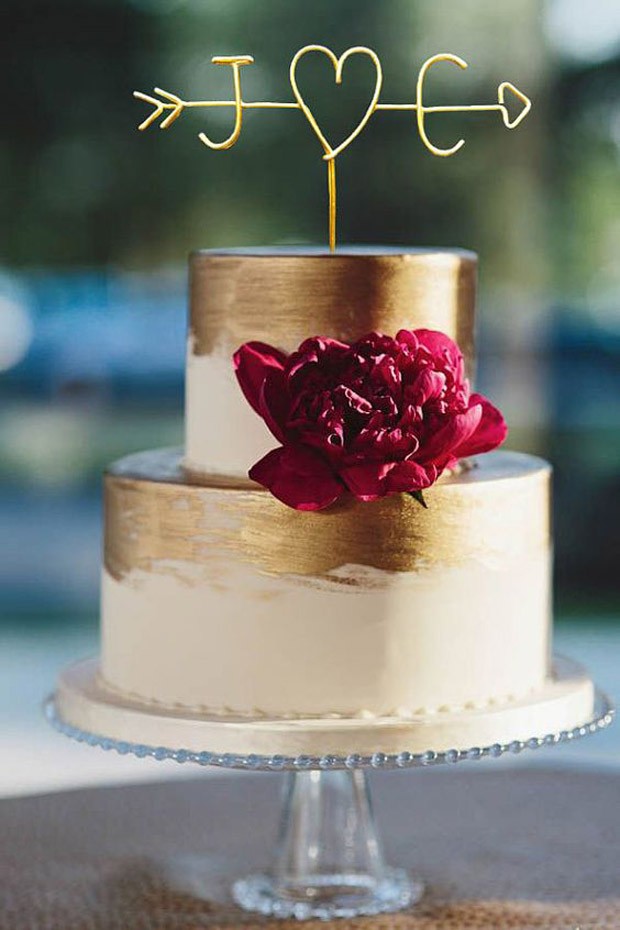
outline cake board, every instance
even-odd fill
[[[367,915],[396,911],[415,904],[424,892],[423,882],[385,864],[374,822],[366,772],[370,770],[418,768],[488,758],[569,742],[608,727],[614,718],[614,708],[608,696],[593,687],[585,671],[574,661],[556,655],[549,683],[543,690],[509,705],[407,718],[342,718],[300,719],[190,715],[178,708],[158,707],[130,700],[110,691],[101,680],[97,660],[86,660],[66,669],[45,707],[47,719],[58,731],[81,742],[123,754],[248,771],[289,771],[278,845],[270,872],[237,879],[232,888],[233,897],[242,908],[278,918],[321,919]]]

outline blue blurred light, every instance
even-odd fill
[[[545,28],[549,41],[561,54],[579,61],[593,62],[608,59],[620,50],[620,0],[551,0],[546,9]]]
[[[33,325],[25,293],[9,275],[0,275],[0,372],[6,372],[19,364],[26,355],[30,347],[33,336]]]

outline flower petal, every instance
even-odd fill
[[[386,485],[389,493],[398,492],[408,492],[424,490],[434,483],[438,476],[438,469],[432,465],[423,466],[411,460],[406,460],[396,464],[386,477]]]
[[[268,373],[275,370],[282,370],[288,356],[280,350],[264,343],[254,341],[246,343],[239,347],[232,357],[236,376],[244,395],[254,410],[262,416],[260,409],[260,397],[263,384]]]
[[[322,458],[303,446],[286,446],[272,450],[250,469],[249,477],[265,487],[277,498],[289,507],[304,511],[314,511],[327,507],[339,498],[345,489],[326,462]]]
[[[359,501],[374,501],[386,495],[387,489],[385,479],[390,470],[394,467],[394,463],[376,462],[371,462],[340,467],[339,472],[340,476],[350,491]]]
[[[471,404],[480,406],[482,411],[480,420],[476,429],[467,439],[462,440],[460,444],[455,448],[454,453],[458,458],[487,452],[498,447],[506,438],[508,431],[507,426],[500,411],[483,395],[473,394],[471,398]]]
[[[414,382],[405,389],[405,399],[408,404],[412,404],[421,407],[432,399],[439,398],[445,389],[446,383],[446,376],[442,372],[438,372],[428,368],[424,368]]]
[[[432,463],[441,468],[445,468],[445,463],[456,454],[455,450],[460,448],[471,437],[478,427],[482,414],[482,405],[474,404],[465,412],[446,417],[446,422],[427,437],[421,440],[419,451],[415,459],[422,464]]]
[[[418,342],[430,351],[433,356],[441,356],[444,352],[448,352],[452,356],[459,356],[462,354],[457,344],[446,334],[440,331],[420,328],[415,330],[415,335]]]
[[[464,364],[463,355],[457,343],[444,333],[439,331],[424,329],[419,329],[414,332],[420,345],[424,346],[432,355],[434,359],[443,359],[448,361],[450,367],[453,371],[457,380],[460,381],[464,378]]]
[[[372,405],[368,399],[363,397],[351,388],[341,384],[331,391],[336,401],[340,400],[343,405],[360,414],[366,416],[372,413],[373,410]]]
[[[416,331],[401,329],[396,335],[395,340],[399,345],[404,347],[413,352],[417,349],[419,344],[416,335]]]
[[[273,369],[268,369],[261,388],[257,412],[261,415],[269,429],[278,441],[284,442],[285,434],[285,426],[290,412],[290,399],[286,377],[282,369]]]
[[[348,344],[330,338],[317,336],[307,339],[287,358],[286,371],[287,377],[293,382],[299,381],[312,374],[313,370],[317,368],[329,367],[350,353],[350,348]]]

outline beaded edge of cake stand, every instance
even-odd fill
[[[440,751],[429,750],[419,753],[401,752],[397,754],[377,753],[363,755],[354,753],[344,756],[328,754],[322,756],[304,755],[294,756],[278,755],[268,756],[253,754],[248,755],[203,751],[199,752],[121,741],[83,730],[64,721],[57,711],[54,696],[49,696],[44,705],[44,713],[47,720],[58,732],[79,742],[108,751],[112,750],[122,755],[132,754],[139,758],[152,758],[158,761],[172,760],[180,764],[187,763],[231,769],[255,771],[289,771],[373,768],[378,769],[406,769],[485,758],[497,758],[507,753],[517,754],[526,749],[531,750],[570,742],[605,729],[614,721],[615,709],[611,700],[602,690],[596,689],[594,717],[582,725],[555,733],[481,747]]]

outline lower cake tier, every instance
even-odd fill
[[[102,686],[128,699],[195,714],[261,717],[410,717],[487,708],[519,701],[543,687],[550,673],[550,589],[549,466],[539,458],[497,451],[473,461],[471,468],[443,480],[425,492],[428,510],[403,493],[370,504],[348,500],[316,513],[292,511],[261,488],[192,483],[183,473],[180,452],[158,451],[129,456],[112,466],[105,479],[105,561],[102,596]]]

